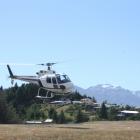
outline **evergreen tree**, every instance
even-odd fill
[[[16,112],[12,105],[9,105],[7,104],[5,95],[0,93],[0,123],[17,123],[19,121],[18,116],[16,113]]]
[[[1,85],[0,90],[0,92],[3,92],[3,87]]]
[[[80,109],[78,109],[75,120],[77,122],[75,123],[79,123],[82,122],[83,118],[83,115]]]
[[[71,100],[80,100],[84,97],[77,91],[76,91],[72,94],[71,95],[69,98],[71,98]]]
[[[125,110],[131,110],[132,107],[128,105],[126,105],[125,108]]]
[[[65,123],[65,116],[63,111],[62,109],[58,118],[58,123],[62,124]]]
[[[103,102],[101,106],[101,108],[99,112],[99,117],[103,119],[107,119],[108,117],[107,113],[107,109],[104,102]]]
[[[6,101],[4,97],[4,95],[0,94],[0,123],[6,123],[7,121],[7,116],[8,118],[7,113],[8,109]]]
[[[75,119],[75,122],[78,123],[85,122],[89,120],[88,116],[85,115],[81,110],[82,109],[78,109]]]
[[[53,114],[52,115],[53,122],[57,123],[58,121],[58,116],[56,111],[54,110]]]
[[[93,102],[97,103],[95,102],[97,102],[94,96],[92,98]]]
[[[116,107],[110,107],[108,111],[108,119],[111,120],[117,120],[118,108]]]
[[[55,109],[51,107],[50,109],[49,107],[48,113],[48,117],[52,119],[53,114],[55,110],[53,110]]]
[[[38,120],[46,118],[45,117],[44,113],[45,112],[41,111],[41,106],[38,104],[33,104],[27,109],[26,114],[26,118],[29,120]]]
[[[89,97],[85,94],[84,93],[83,98],[87,98]]]
[[[53,119],[53,120],[56,124],[58,121],[58,117],[57,113],[55,109],[51,107],[48,111],[48,117],[52,119]]]
[[[20,118],[19,120],[19,115],[17,114],[15,109],[12,105],[8,105],[7,114],[7,123],[11,123],[9,124],[13,123],[11,124],[15,123],[13,124],[21,122]]]

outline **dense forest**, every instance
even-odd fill
[[[128,110],[133,110],[137,108],[128,106],[123,107],[118,105],[114,106],[112,106],[108,108],[105,106],[106,102],[102,103],[100,108],[95,110],[92,106],[84,104],[78,104],[58,105],[53,105],[36,98],[37,93],[39,87],[35,85],[31,84],[23,84],[19,87],[16,83],[14,86],[7,89],[3,89],[3,87],[0,88],[0,123],[23,123],[28,120],[40,120],[42,121],[48,118],[49,118],[53,119],[54,123],[77,123],[89,121],[100,120],[119,120],[120,118],[117,117],[118,112],[121,110],[127,109]],[[82,95],[76,91],[77,92],[73,93],[70,97],[66,97],[69,99],[78,101],[82,99],[87,97],[86,95]],[[139,114],[134,116],[129,116],[121,119],[125,120],[127,119],[134,120],[140,120],[140,116]],[[60,96],[55,96],[53,100],[59,100],[63,98]],[[96,101],[93,96],[92,98],[88,97],[89,98],[96,102]]]

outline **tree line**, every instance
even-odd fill
[[[38,89],[39,87],[33,84],[23,84],[20,86],[19,86],[16,84],[12,87],[5,89],[3,89],[2,85],[0,88],[0,123],[19,123],[23,122],[27,120],[43,120],[47,118],[51,118],[53,119],[55,123],[64,123],[68,121],[69,119],[65,113],[63,109],[58,111],[57,112],[56,106],[45,103],[41,100],[37,99],[36,96],[38,92]],[[86,95],[82,96],[81,94],[76,91],[75,93],[71,95],[70,99],[73,100],[79,100],[85,97],[86,97]],[[53,100],[58,100],[63,97],[59,96],[55,96]],[[76,119],[76,114],[78,115],[79,112],[75,112],[73,115],[74,115],[73,119]],[[78,118],[77,121],[78,123]]]
[[[140,116],[139,114],[134,116],[129,116],[125,118],[118,118],[117,115],[120,110],[125,110],[123,109],[129,110],[133,110],[136,108],[134,107],[127,106],[123,107],[119,106],[114,106],[107,108],[105,104],[107,102],[103,102],[100,108],[95,110],[92,106],[84,104],[80,104],[60,105],[62,106],[56,105],[51,105],[40,100],[36,98],[35,98],[37,94],[38,90],[39,87],[33,84],[23,84],[19,87],[16,83],[14,86],[6,89],[3,89],[3,87],[0,87],[0,123],[22,123],[27,120],[44,120],[48,118],[54,119],[54,123],[69,123],[69,122],[73,123],[77,123],[90,121],[99,120],[117,120],[122,119],[124,120],[128,119],[135,120],[140,120]],[[77,91],[69,97],[72,100],[80,100],[87,97],[87,96],[86,95],[82,95],[78,92]],[[62,98],[61,96],[55,96],[54,100],[58,100]],[[96,101],[94,97],[88,97],[94,101],[95,103]]]

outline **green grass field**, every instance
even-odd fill
[[[0,125],[0,140],[139,140],[140,138],[140,122],[138,121],[120,121],[116,122],[95,122],[79,124],[58,125],[53,124],[51,125]]]

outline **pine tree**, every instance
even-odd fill
[[[48,117],[52,119],[54,111],[54,108],[50,107],[52,108],[49,108],[48,113]]]
[[[97,102],[94,96],[92,98],[93,102],[97,103],[95,102]]]
[[[107,113],[107,109],[104,102],[103,102],[101,106],[100,112],[99,113],[99,117],[103,119],[107,119],[108,117]]]
[[[4,97],[5,96],[0,93],[0,123],[6,123],[7,121],[7,113],[8,109],[6,101]]]
[[[48,116],[51,120],[52,118],[54,122],[57,123],[58,121],[58,116],[56,110],[54,108],[50,108],[48,111]]]
[[[62,124],[65,123],[65,116],[63,110],[61,110],[58,120],[58,123]]]
[[[0,87],[0,92],[3,92],[3,86]]]
[[[116,107],[110,107],[108,111],[108,119],[111,120],[117,120],[118,108]]]
[[[6,102],[6,98],[5,95],[0,93],[0,123],[17,123],[19,121],[18,116],[16,113],[16,112],[12,105],[10,105]]]
[[[59,122],[58,121],[58,116],[56,111],[54,109],[53,115],[52,113],[52,118],[55,123]]]
[[[83,118],[83,115],[80,109],[78,109],[75,120],[77,122],[75,123],[79,123],[82,122]]]

